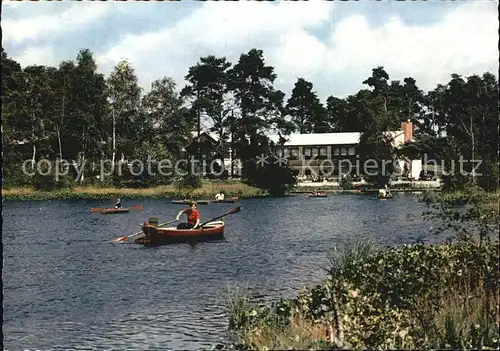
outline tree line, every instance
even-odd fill
[[[47,177],[24,175],[20,166],[24,160],[74,160],[86,167],[77,182],[91,184],[97,181],[94,164],[104,159],[143,159],[149,156],[156,160],[181,158],[190,133],[201,129],[200,121],[208,119],[211,132],[216,133],[219,142],[213,151],[215,158],[223,159],[230,149],[243,165],[243,177],[251,184],[281,192],[294,182],[289,168],[272,165],[259,167],[253,160],[271,147],[267,133],[280,134],[282,143],[290,133],[362,132],[360,151],[363,158],[392,159],[397,156],[416,157],[426,154],[450,167],[450,162],[462,156],[466,159],[481,159],[480,176],[464,177],[450,176],[450,184],[457,186],[472,182],[489,189],[498,187],[498,79],[491,73],[463,77],[453,73],[449,82],[426,93],[419,88],[415,79],[391,80],[384,67],[376,67],[363,83],[367,87],[345,98],[330,96],[322,104],[312,83],[303,78],[298,78],[289,98],[274,86],[277,78],[274,68],[266,63],[263,50],[253,49],[241,55],[236,63],[231,63],[224,57],[206,56],[190,67],[185,77],[188,84],[180,89],[171,77],[164,77],[153,82],[150,91],[144,94],[134,69],[126,60],[119,62],[108,76],[99,73],[94,54],[88,49],[81,50],[74,60],[61,62],[58,67],[38,65],[22,67],[2,49],[2,109],[4,185],[14,186],[33,185],[43,187],[47,182],[55,186],[68,186],[64,183],[52,184]],[[383,132],[400,129],[401,121],[412,120],[417,141],[399,150],[393,150]],[[148,186],[173,182],[172,177],[134,176],[125,172],[121,176],[113,175],[98,182],[118,185],[133,182]]]

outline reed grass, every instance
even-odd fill
[[[243,328],[235,339],[236,344],[252,350],[290,350],[323,349],[326,344],[327,333],[329,329],[327,325],[323,323],[314,323],[304,315],[300,313],[293,314],[290,318],[289,323],[284,324],[280,322],[280,317],[271,311],[265,320],[258,320],[256,324],[252,324],[252,328]],[[249,295],[248,288],[244,289],[235,287],[228,291],[226,305],[229,318],[229,329],[237,329],[247,326],[254,315],[253,310],[255,303],[252,303]],[[232,347],[228,349],[236,349]]]
[[[422,300],[418,307],[421,325],[422,337],[429,341],[429,348],[450,349],[490,349],[491,345],[498,344],[500,324],[498,291],[495,293],[487,292],[480,286],[473,292],[466,289],[450,289],[451,293],[443,297],[437,306]]]
[[[253,350],[317,350],[327,348],[328,344],[327,337],[329,330],[327,325],[322,323],[314,323],[309,319],[299,314],[291,316],[289,325],[283,328],[278,328],[272,325],[267,324],[259,325],[255,328],[244,333],[242,342]]]
[[[323,299],[334,290],[326,284],[323,288],[316,288],[302,297],[262,308],[252,303],[248,297],[241,294],[235,295],[229,314],[230,326],[240,350],[305,349],[329,349],[341,347],[352,349],[478,349],[499,349],[500,309],[499,289],[494,270],[498,269],[491,255],[498,247],[498,243],[490,248],[479,248],[471,244],[462,248],[448,245],[426,246],[410,246],[400,249],[384,249],[371,240],[357,240],[347,245],[345,249],[330,256],[331,279],[340,283],[335,293],[339,297],[340,325],[328,312],[322,313],[323,308],[330,303]],[[478,258],[471,272],[461,274],[446,267],[468,265],[469,257],[463,255],[468,248],[482,252],[489,252],[488,257]],[[433,285],[426,289],[418,288],[425,280],[430,265],[436,274],[438,268],[443,278],[428,276]],[[389,293],[395,289],[401,293],[407,303],[389,302]],[[392,271],[388,276],[384,270],[374,270],[374,261]],[[409,284],[418,289],[403,289],[400,277],[407,280],[403,285]],[[340,339],[334,334],[332,325],[339,326],[338,330],[343,332]],[[284,306],[292,306],[289,315]],[[357,276],[362,279],[346,279],[350,276]],[[370,283],[374,278],[383,284]],[[409,263],[410,257],[418,258]],[[449,276],[454,279],[443,279]]]
[[[213,198],[216,193],[223,191],[227,197],[235,197],[244,198],[259,197],[267,195],[260,189],[249,186],[241,182],[224,182],[218,183],[205,181],[200,188],[180,188],[174,185],[167,185],[148,188],[124,188],[108,187],[86,186],[78,186],[71,189],[61,189],[50,191],[38,191],[32,188],[27,187],[2,189],[2,195],[5,200],[39,200],[58,199],[62,200],[85,199],[107,199],[118,196],[125,198],[135,199],[144,198],[179,198],[184,199]]]
[[[357,263],[361,263],[365,259],[374,253],[380,248],[378,244],[373,238],[357,238],[357,239],[350,240],[342,251],[338,251],[336,248],[328,253],[328,260],[331,267],[327,270],[332,277],[335,277],[342,274],[348,269],[355,266]]]

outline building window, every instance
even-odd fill
[[[341,148],[341,155],[347,155],[347,148],[343,148],[345,147]]]
[[[327,147],[320,147],[319,150],[319,156],[323,158],[327,157]]]
[[[338,156],[340,153],[340,149],[337,147],[336,146],[333,150],[333,155]]]
[[[356,154],[356,152],[355,147],[349,147],[348,150],[348,154],[351,155],[351,156]]]
[[[312,157],[311,156],[311,148],[307,147],[305,148],[304,149],[304,156],[308,158]]]
[[[312,150],[312,156],[314,157],[318,157],[319,152],[318,148],[311,148]]]
[[[285,148],[284,151],[284,155],[286,158],[290,158],[290,150],[289,148]]]
[[[277,157],[283,157],[284,155],[284,150],[281,148],[276,148],[275,152]]]
[[[297,148],[291,148],[289,152],[290,152],[290,158],[293,159],[299,159],[299,149]]]

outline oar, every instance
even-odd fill
[[[136,233],[135,233],[128,236],[123,236],[119,238],[112,239],[113,242],[124,242],[133,237],[144,233],[141,231]],[[174,219],[169,221],[158,225],[158,227],[161,227],[174,222],[178,220],[176,219]]]
[[[210,220],[198,225],[197,229],[198,228],[202,227],[205,225],[216,220],[224,217],[241,211],[241,206],[234,208],[227,213],[220,216],[215,217]]]
[[[139,205],[135,206],[134,206],[126,208],[122,208],[120,209],[137,210],[142,210],[144,209],[143,206]],[[100,212],[107,209],[115,209],[113,208],[91,208],[91,212],[93,213],[96,212]]]

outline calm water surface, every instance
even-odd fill
[[[43,350],[82,349],[198,349],[226,339],[227,320],[224,307],[228,289],[235,286],[246,287],[256,299],[267,299],[279,296],[290,297],[302,288],[319,282],[326,277],[323,268],[327,266],[326,254],[336,245],[339,249],[349,240],[358,237],[375,239],[385,244],[413,243],[420,236],[426,237],[431,223],[422,221],[421,214],[426,208],[410,195],[397,195],[390,201],[381,201],[373,197],[357,196],[333,196],[326,198],[310,198],[301,195],[284,199],[261,199],[243,200],[236,204],[200,205],[202,220],[217,216],[238,205],[242,205],[242,212],[226,218],[226,241],[199,244],[194,247],[185,244],[150,248],[135,245],[111,243],[110,239],[140,231],[140,223],[154,215],[162,222],[172,219],[182,207],[165,200],[125,201],[124,206],[142,204],[145,209],[127,214],[103,215],[90,213],[90,208],[110,206],[114,202],[84,201],[7,201],[3,203],[4,283],[4,341],[6,350],[36,349]]]

